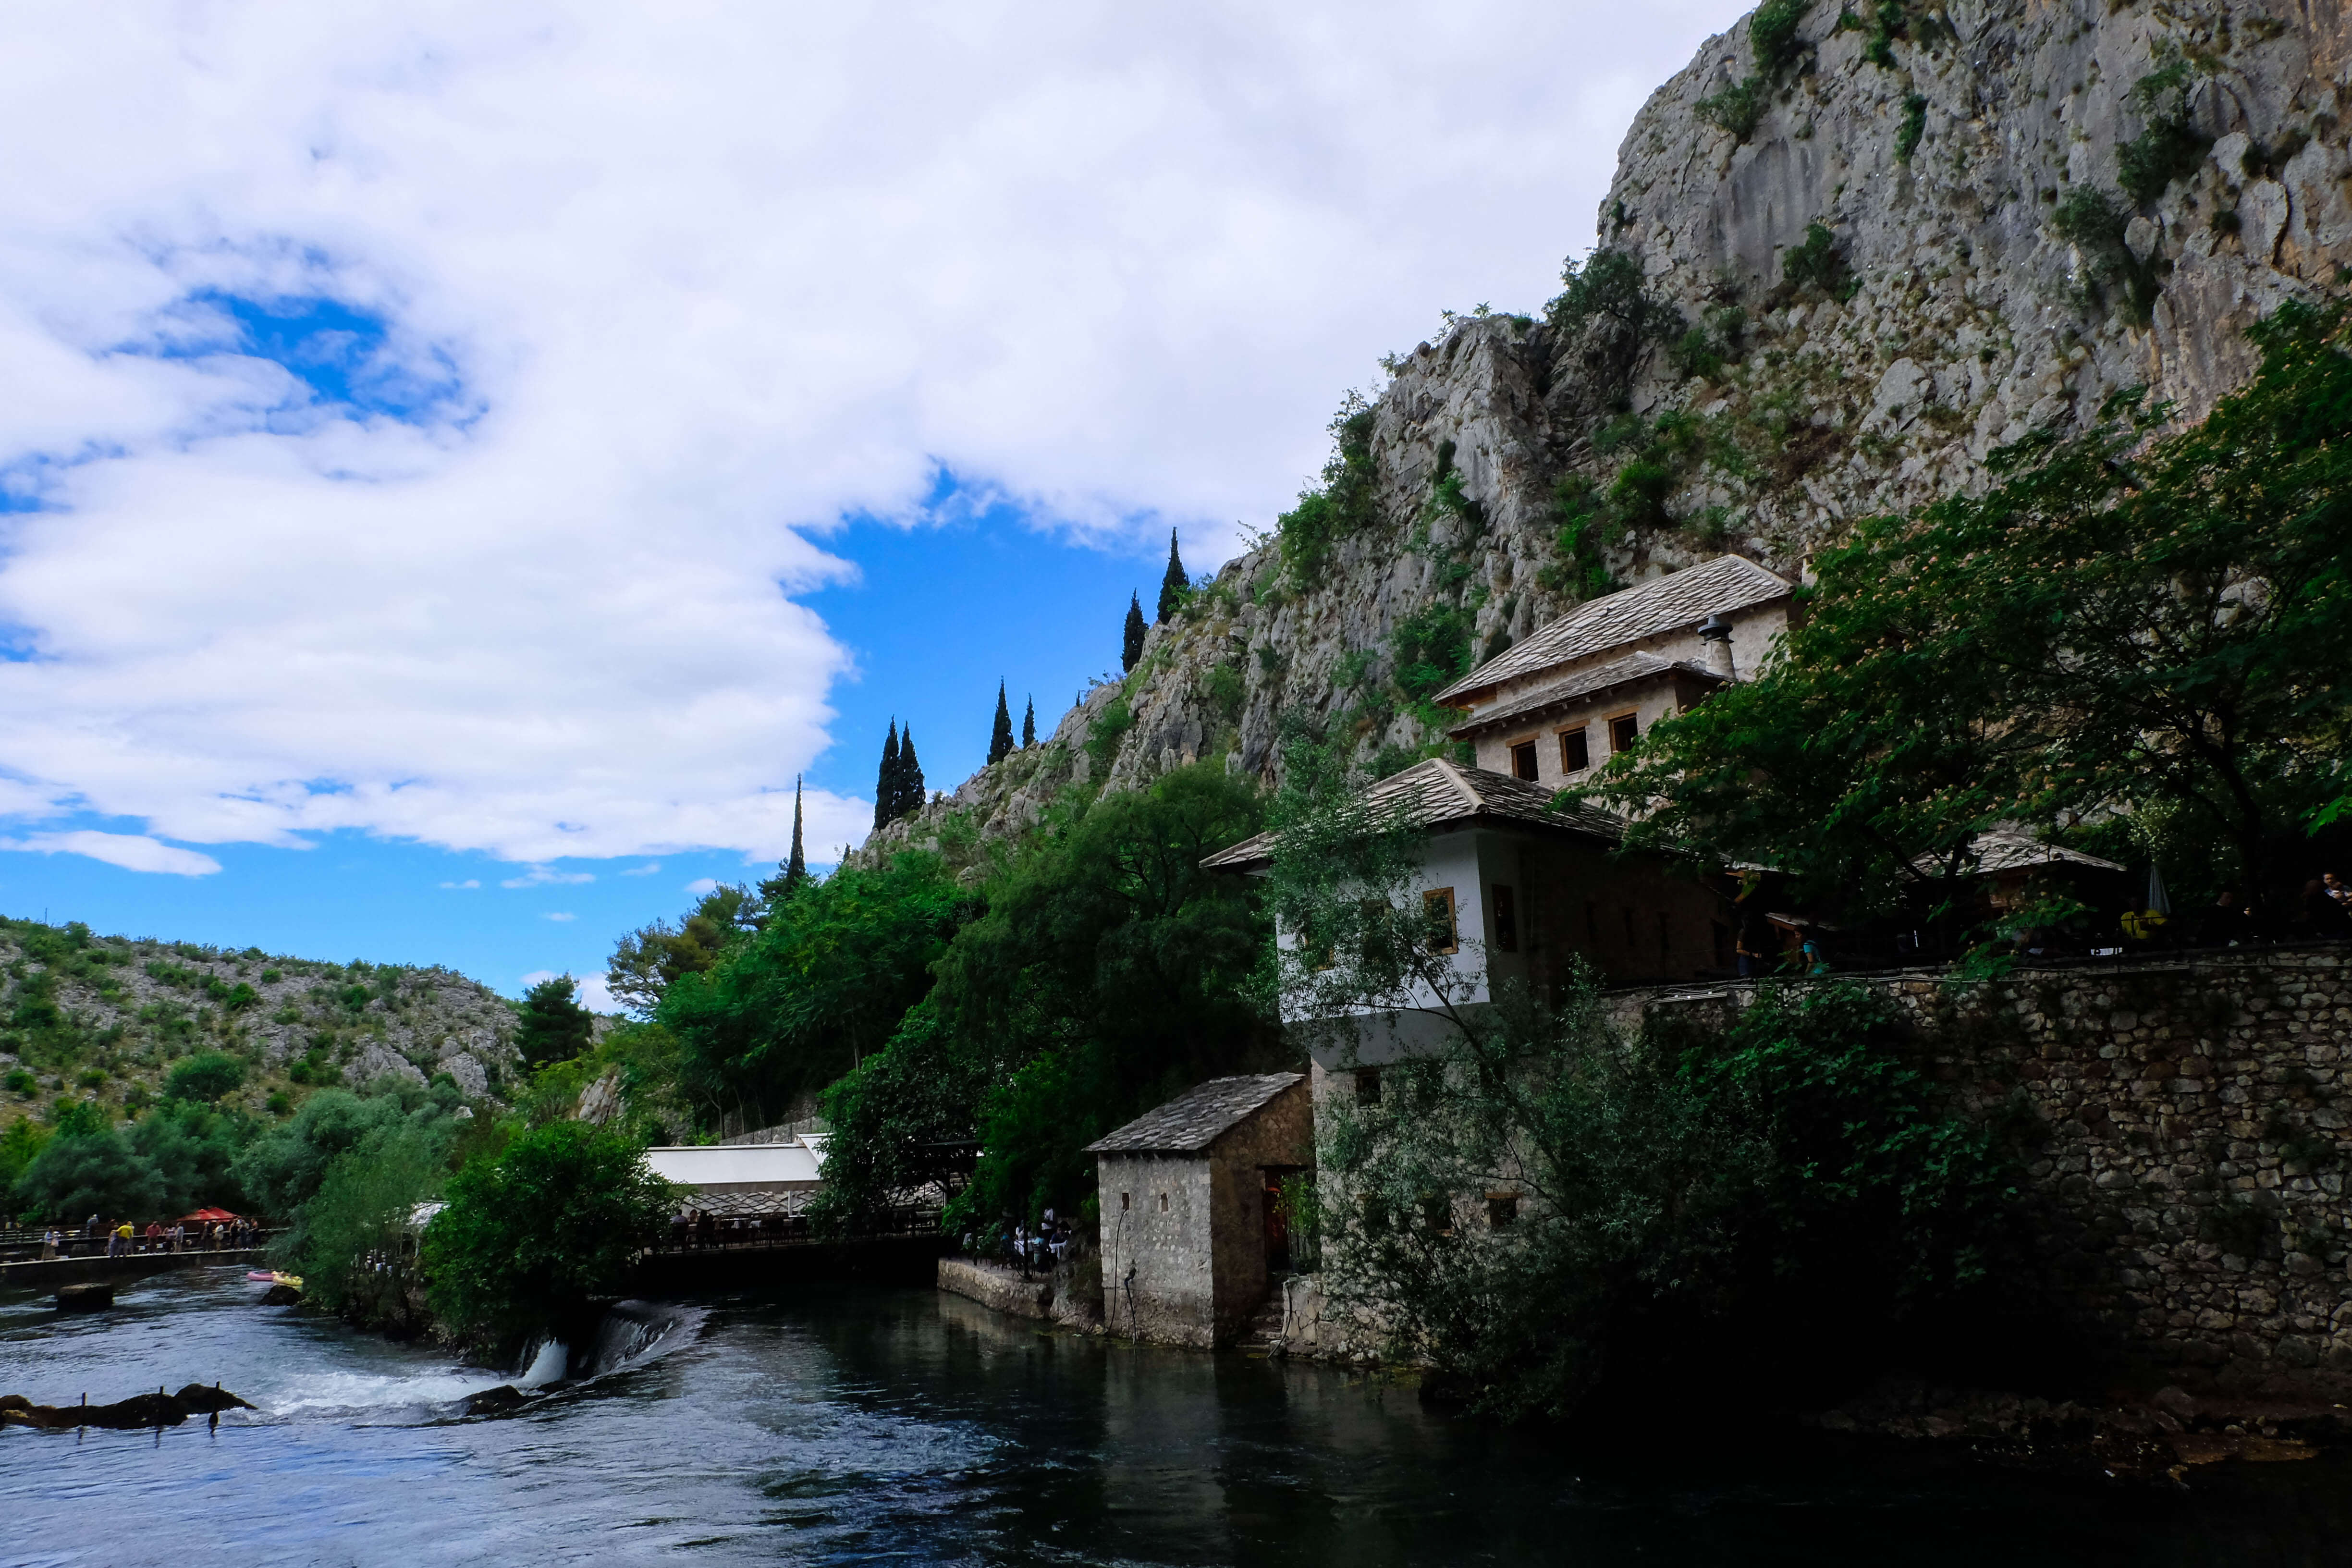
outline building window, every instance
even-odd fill
[[[1511,745],[1509,749],[1513,775],[1520,780],[1533,782],[1538,778],[1537,747],[1533,740]]]
[[[1359,1105],[1377,1105],[1381,1100],[1381,1085],[1380,1069],[1374,1068],[1359,1068],[1354,1074],[1355,1099]]]
[[[1518,942],[1515,891],[1510,886],[1497,885],[1492,890],[1495,944],[1498,952],[1517,952]]]
[[[1423,899],[1429,952],[1441,954],[1454,952],[1459,949],[1454,889],[1444,888],[1424,892]]]
[[[1587,770],[1591,764],[1588,728],[1581,726],[1560,731],[1559,738],[1562,773],[1572,775]]]
[[[1160,1212],[1165,1213],[1169,1211],[1169,1195],[1163,1192],[1159,1196],[1159,1206]]]
[[[1637,714],[1628,713],[1611,718],[1608,721],[1612,752],[1622,752],[1632,749],[1639,734]]]
[[[1487,1221],[1491,1229],[1502,1229],[1511,1225],[1517,1218],[1519,1201],[1518,1194],[1511,1193],[1488,1193],[1486,1196]]]
[[[1130,1206],[1130,1194],[1123,1192],[1119,1194],[1119,1205],[1122,1212],[1128,1211]]]

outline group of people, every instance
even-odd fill
[[[2263,941],[2313,941],[2352,937],[2352,888],[2338,872],[2329,871],[2306,880],[2294,900],[2258,912],[2235,889],[2223,889],[2215,904],[2202,918],[2195,936],[2200,946],[2228,946]]]
[[[1072,1226],[1066,1217],[1058,1217],[1055,1210],[1047,1207],[1035,1229],[1015,1223],[1009,1234],[1009,1248],[1013,1261],[1026,1273],[1033,1269],[1049,1269],[1066,1258],[1073,1238]]]
[[[52,1226],[43,1233],[41,1256],[46,1259],[72,1255],[78,1240],[93,1252],[102,1238],[108,1258],[143,1253],[247,1249],[257,1244],[260,1232],[257,1222],[241,1216],[225,1222],[201,1223],[192,1231],[184,1220],[166,1226],[159,1220],[151,1221],[142,1231],[131,1220],[109,1221],[93,1213],[78,1232]]]

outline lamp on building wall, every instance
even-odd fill
[[[1709,670],[1727,681],[1737,679],[1731,645],[1732,626],[1718,612],[1710,615],[1698,629],[1698,634],[1706,644],[1706,662]]]

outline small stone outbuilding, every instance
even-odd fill
[[[1204,1347],[1238,1338],[1288,1268],[1288,1242],[1278,1201],[1281,1181],[1312,1167],[1312,1105],[1305,1074],[1286,1072],[1206,1081],[1088,1146],[1097,1155],[1105,1321],[1111,1332],[1134,1339]]]

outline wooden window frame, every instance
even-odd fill
[[[1559,729],[1556,732],[1561,770],[1564,777],[1570,777],[1591,770],[1592,766],[1590,733],[1591,726],[1588,722]],[[1584,760],[1580,765],[1570,766],[1568,752],[1570,737],[1578,738],[1582,743]]]
[[[1529,736],[1523,739],[1507,742],[1507,755],[1508,759],[1510,775],[1525,782],[1537,782],[1540,773],[1540,752],[1538,736]],[[1527,752],[1529,763],[1535,773],[1524,776],[1517,772],[1519,753],[1524,749]]]
[[[1633,721],[1634,739],[1638,740],[1641,731],[1638,707],[1609,714],[1601,721],[1609,738],[1610,754],[1614,756],[1631,749],[1631,746],[1618,746],[1616,726],[1622,721]]]
[[[1460,949],[1458,910],[1454,888],[1448,886],[1426,890],[1422,894],[1423,909],[1426,921],[1433,930],[1428,951],[1434,955],[1456,954]],[[1434,938],[1438,917],[1435,911],[1442,903],[1444,940],[1442,946]]]

